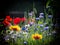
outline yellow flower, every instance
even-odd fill
[[[42,35],[38,34],[32,34],[32,38],[33,40],[42,39]]]
[[[20,26],[16,25],[12,26],[10,26],[9,29],[12,30],[20,31],[21,30]]]

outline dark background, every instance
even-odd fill
[[[27,0],[27,1],[20,1],[20,0],[8,0],[6,1],[6,0],[2,0],[2,1],[0,1],[0,20],[1,18],[5,18],[6,15],[9,15],[9,13],[10,11],[19,11],[19,12],[23,12],[17,15],[17,16],[21,16],[22,18],[23,16],[20,15],[23,15],[23,13],[24,11],[28,9],[30,10],[32,9],[32,4],[33,4],[33,2],[35,2],[35,4],[36,6],[35,6],[39,14],[39,12],[43,12],[43,9],[47,1],[47,0],[37,0],[37,1],[32,1],[32,0],[29,1]],[[54,20],[53,23],[55,24],[56,22],[59,25],[55,27],[55,29],[57,31],[57,34],[56,35],[57,37],[55,37],[55,40],[51,42],[50,45],[59,45],[60,43],[59,43],[59,39],[60,39],[59,31],[60,32],[59,30],[60,30],[60,16],[59,16],[60,15],[60,12],[59,13],[60,9],[59,9],[60,7],[59,7],[59,1],[58,0],[52,0],[51,5],[53,7],[52,9],[53,9],[54,14],[53,14],[53,19]],[[4,42],[4,40],[3,40],[3,35],[2,34],[0,34],[0,43],[1,45],[4,44],[5,45],[5,44],[7,45],[6,42]],[[12,15],[11,16],[12,16]],[[15,15],[16,16],[16,15]],[[4,28],[4,27],[3,27]],[[1,28],[0,28],[1,29]],[[1,31],[1,30],[0,31]]]

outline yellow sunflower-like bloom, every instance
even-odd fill
[[[42,35],[38,34],[32,34],[32,39],[35,40],[42,39]]]
[[[12,30],[20,31],[21,30],[20,26],[16,25],[12,26],[10,26],[9,29]]]

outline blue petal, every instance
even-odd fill
[[[43,27],[43,24],[40,24],[40,27]]]
[[[26,30],[26,28],[24,27],[22,27],[22,30]]]
[[[48,30],[50,28],[48,27],[44,27],[44,30]]]
[[[40,13],[40,16],[44,16],[44,13]]]
[[[40,18],[44,18],[44,16],[39,16]]]
[[[41,18],[36,18],[36,20],[39,20]]]
[[[52,15],[48,15],[48,18],[52,18]]]

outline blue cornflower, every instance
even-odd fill
[[[48,30],[49,29],[48,25],[47,27],[44,27],[44,30]]]
[[[39,18],[44,18],[44,16],[39,16]]]
[[[26,30],[26,28],[24,27],[22,27],[22,30]]]
[[[44,16],[44,13],[40,13],[40,16]]]
[[[48,15],[48,18],[52,18],[52,15]]]
[[[45,25],[41,24],[40,23],[40,27],[43,27]]]
[[[36,18],[36,20],[39,20],[41,18]]]

